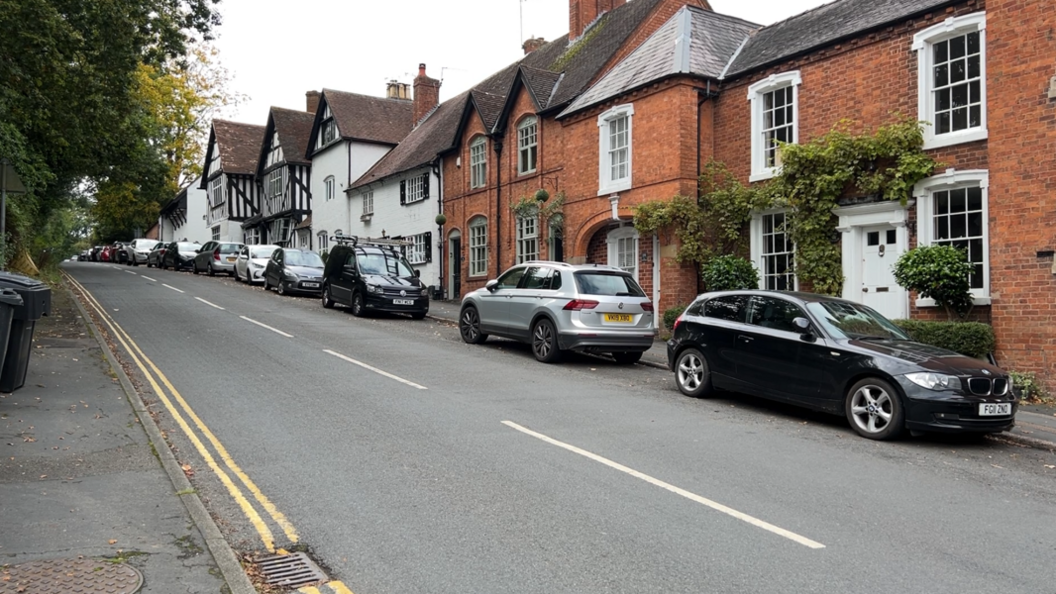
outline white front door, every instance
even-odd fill
[[[907,317],[905,309],[907,296],[903,290],[894,280],[893,267],[902,252],[898,238],[898,229],[891,225],[876,225],[862,228],[860,237],[862,254],[861,271],[860,277],[862,281],[860,302],[874,309],[886,317],[894,319]]]

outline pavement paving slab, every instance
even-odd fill
[[[79,559],[92,563],[127,564],[143,576],[142,593],[221,592],[225,585],[200,533],[159,462],[157,455],[114,371],[65,288],[53,289],[52,314],[37,323],[25,387],[0,396],[0,568],[9,569],[52,560]]]

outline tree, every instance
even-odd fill
[[[971,295],[970,278],[975,271],[973,265],[967,261],[967,254],[960,249],[947,245],[920,246],[903,254],[894,265],[893,271],[896,282],[905,289],[915,291],[922,297],[934,299],[936,303],[944,308],[949,319],[966,318],[975,304]]]

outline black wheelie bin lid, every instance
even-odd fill
[[[0,272],[0,288],[10,288],[20,295],[23,301],[22,307],[15,307],[14,320],[38,320],[43,316],[50,314],[51,300],[51,289],[47,284],[29,277],[8,272]]]

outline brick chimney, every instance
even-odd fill
[[[547,43],[545,39],[541,37],[536,38],[534,37],[525,41],[522,46],[525,55],[529,54],[538,49]]]
[[[306,97],[306,111],[313,114],[316,113],[320,101],[321,93],[317,91],[312,90],[305,93]]]
[[[438,80],[430,78],[426,75],[426,65],[422,62],[419,66],[419,73],[413,82],[413,122],[416,125],[439,104],[439,90],[442,83]]]
[[[585,29],[601,15],[625,4],[627,0],[569,0],[569,15],[570,20],[569,29],[569,40],[578,39],[584,33]]]

